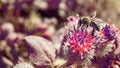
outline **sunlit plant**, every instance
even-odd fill
[[[65,58],[68,60],[68,65],[70,65],[76,63],[77,63],[77,65],[83,66],[87,65],[87,67],[91,62],[91,60],[95,58],[93,57],[105,57],[105,56],[110,54],[110,52],[112,52],[117,45],[118,47],[118,32],[119,34],[118,30],[113,24],[109,23],[104,23],[100,20],[96,18],[94,17],[96,16],[91,17],[85,16],[87,17],[79,17],[79,15],[75,15],[77,16],[71,16],[67,18],[68,22],[66,26],[65,25],[66,29],[66,33],[63,38],[62,50],[63,50]],[[88,62],[89,64],[87,64]]]

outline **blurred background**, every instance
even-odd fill
[[[78,14],[81,16],[91,16],[94,11],[98,12],[97,13],[96,17],[102,19],[103,21],[113,23],[120,29],[120,0],[0,0],[0,65],[2,64],[6,67],[2,67],[4,68],[14,65],[16,62],[14,58],[19,59],[15,57],[17,57],[19,55],[26,56],[26,53],[23,53],[24,50],[26,50],[22,47],[18,47],[22,44],[21,43],[19,40],[23,39],[24,36],[31,35],[36,35],[41,36],[49,40],[51,40],[51,38],[55,33],[59,29],[64,27],[64,23],[66,22],[66,17]],[[16,45],[14,46],[7,46],[9,45]],[[15,51],[16,53],[14,53]],[[17,56],[16,55],[17,53]]]
[[[119,9],[120,4],[120,0],[88,0],[0,0],[0,16],[1,22],[9,22],[13,24],[15,28],[15,31],[19,31],[20,32],[25,31],[23,30],[20,31],[21,27],[20,26],[24,25],[25,30],[26,30],[35,28],[36,24],[42,24],[46,22],[52,22],[53,25],[53,22],[57,29],[63,26],[63,22],[65,22],[66,18],[67,17],[73,15],[79,14],[80,16],[89,15],[89,16],[95,11],[97,12],[97,16],[96,17],[100,18],[105,21],[107,21],[109,20],[118,25],[120,21],[119,22],[120,12],[120,7]],[[120,28],[119,25],[118,28]],[[29,28],[28,26],[29,24]]]
[[[120,7],[119,9],[120,4],[120,0],[86,0],[0,0],[0,24],[5,23],[9,23],[13,25],[15,32],[18,32],[23,33],[29,35],[27,34],[32,34],[36,33],[36,31],[44,33],[44,34],[39,34],[47,37],[45,34],[52,35],[56,30],[64,26],[63,24],[65,23],[66,19],[66,17],[78,14],[81,16],[91,16],[94,11],[98,12],[96,17],[97,17],[105,21],[105,22],[109,22],[114,23],[120,30],[119,24],[120,26],[120,19],[119,21],[120,13]]]

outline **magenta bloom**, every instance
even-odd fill
[[[83,30],[80,28],[78,29],[73,32],[69,32],[69,37],[67,39],[69,44],[69,48],[72,49],[73,52],[77,52],[78,54],[82,55],[86,52],[90,51],[92,48],[93,47],[94,47],[95,38],[93,38],[91,33],[86,30]]]

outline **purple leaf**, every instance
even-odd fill
[[[55,49],[51,42],[41,37],[35,36],[28,36],[24,38],[26,39],[25,40],[27,44],[26,45],[30,60],[36,65],[39,66],[46,66],[51,64],[49,63],[51,63],[55,60],[56,54],[55,52],[57,51]]]

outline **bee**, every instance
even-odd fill
[[[89,26],[90,22],[90,17],[83,17],[79,19],[78,23],[78,27],[81,26],[83,26],[84,28],[84,26],[87,27]]]
[[[92,18],[88,17],[83,17],[79,19],[78,24],[78,28],[81,26],[87,28],[89,26],[93,27],[93,31],[98,30],[96,31],[100,31],[100,27],[99,23],[97,23],[94,19],[96,15],[95,13],[94,16]]]
[[[83,17],[79,19],[78,24],[78,28],[81,27],[86,29],[88,26],[92,27],[93,29],[91,32],[94,37],[95,30],[96,31],[100,31],[100,26],[98,22],[94,20],[96,19],[94,19],[96,15],[96,14],[95,12],[92,18],[88,17]]]

